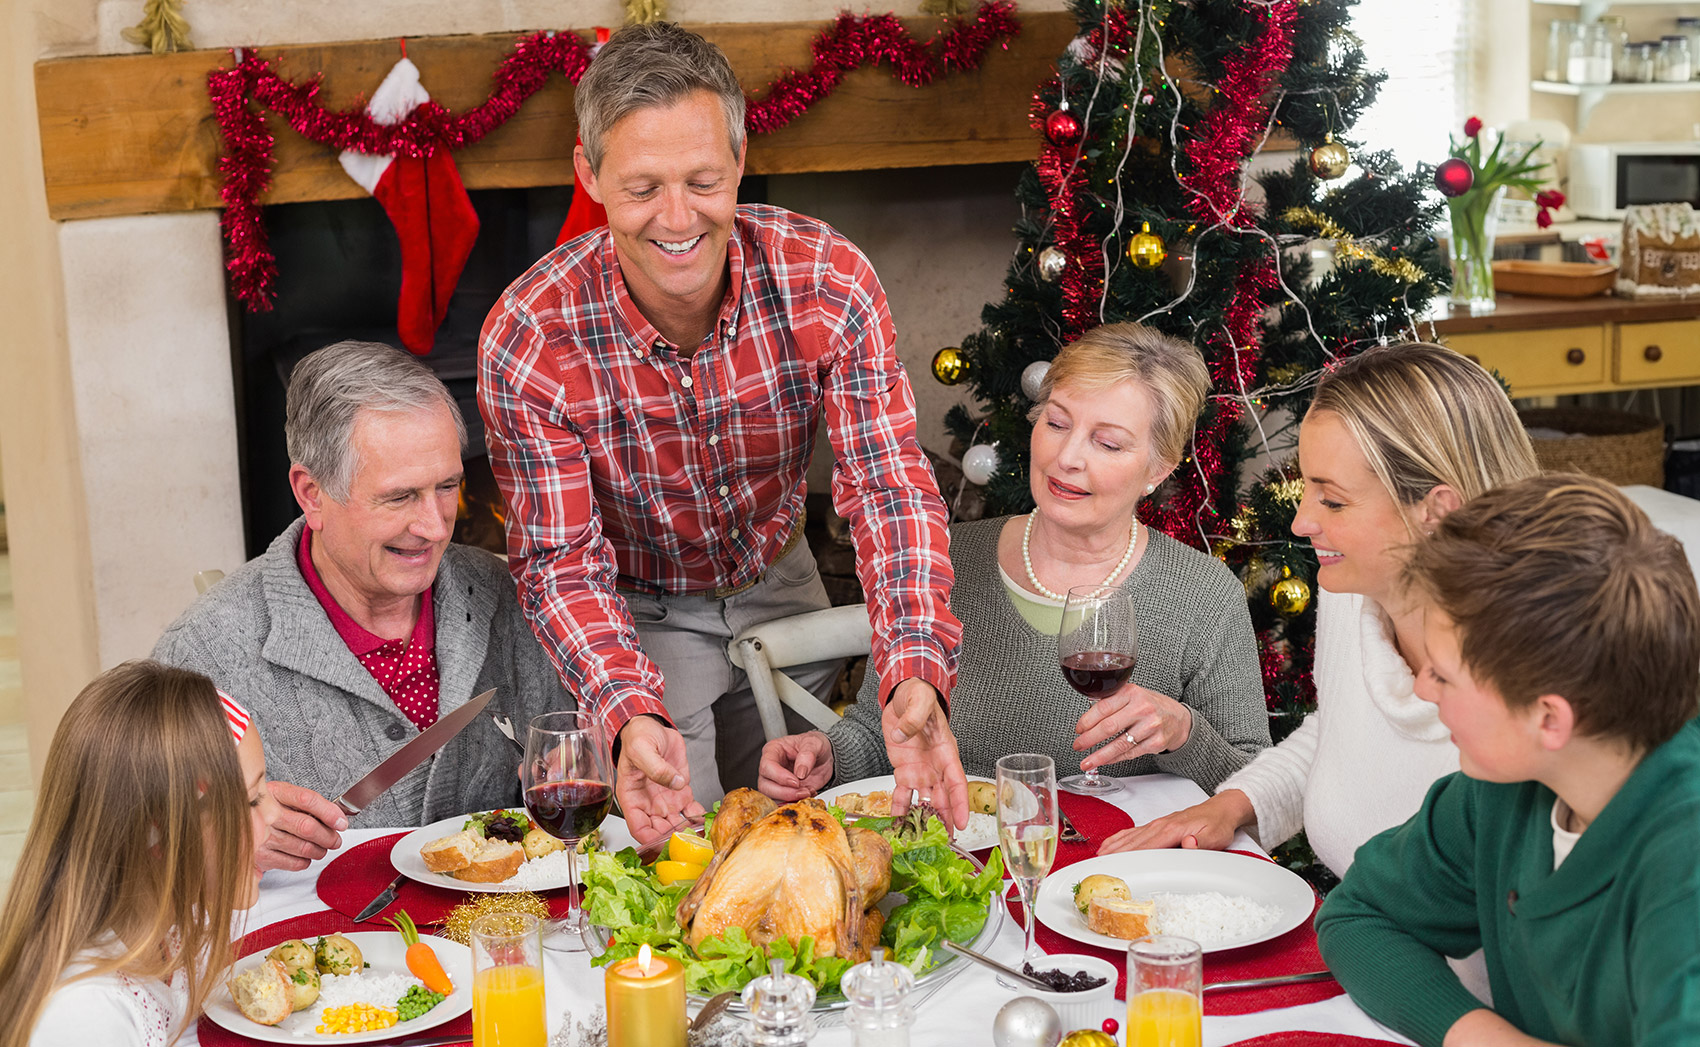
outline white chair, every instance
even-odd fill
[[[197,595],[204,594],[219,581],[224,577],[224,571],[216,569],[210,569],[196,573],[193,580]]]
[[[860,655],[870,652],[872,632],[865,604],[858,603],[781,618],[754,626],[732,640],[727,649],[732,664],[744,669],[750,681],[766,737],[770,740],[788,734],[782,706],[788,706],[824,731],[837,722],[839,715],[780,670],[794,666]]]

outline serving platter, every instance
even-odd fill
[[[459,832],[471,813],[444,819],[419,828],[398,839],[391,849],[390,862],[397,872],[417,882],[456,891],[487,893],[507,893],[558,889],[574,885],[575,881],[568,877],[562,861],[559,875],[538,881],[520,883],[518,874],[505,882],[479,883],[460,880],[449,874],[433,872],[427,868],[420,854],[420,849],[429,842]],[[611,815],[602,822],[599,849],[615,851],[638,844],[623,818]],[[578,864],[580,880],[584,874],[585,862],[581,860]]]
[[[205,1005],[205,1015],[225,1030],[262,1042],[288,1044],[354,1044],[386,1041],[420,1033],[470,1012],[472,1004],[471,950],[449,939],[431,938],[429,943],[453,983],[454,991],[425,1014],[384,1029],[357,1033],[321,1034],[313,1031],[323,1007],[317,1003],[291,1015],[278,1025],[266,1026],[246,1018],[237,1007],[228,987],[230,979],[264,962],[271,948],[257,950],[235,961],[228,977],[219,979]],[[377,975],[398,974],[410,977],[405,961],[406,946],[400,934],[392,931],[344,932],[359,948],[368,965],[364,973]],[[310,942],[317,934],[303,937]]]
[[[969,824],[965,829],[953,833],[953,843],[965,851],[982,851],[998,846],[996,814],[971,814]],[[895,776],[890,775],[866,778],[838,785],[821,791],[817,797],[831,805],[838,796],[848,793],[892,792],[896,784]],[[968,775],[968,781],[995,785],[992,779]]]
[[[912,1000],[917,1001],[929,995],[961,972],[971,962],[936,945],[932,951],[932,963],[916,975]],[[987,917],[979,933],[968,946],[976,952],[986,953],[995,940],[1002,925],[1005,907],[999,892],[995,891],[987,899]],[[848,1001],[835,985],[819,990],[813,1012],[825,1014],[839,1012],[848,1007]],[[611,938],[608,928],[588,922],[582,935],[588,951],[594,958],[607,951]],[[886,915],[907,900],[902,893],[886,894],[877,907]],[[973,865],[976,872],[984,870],[984,863],[959,846],[952,849]],[[688,1000],[693,1011],[706,1004],[710,997],[690,993]],[[734,1012],[743,1012],[742,1001],[734,1000],[729,1007]]]
[[[1192,894],[1216,892],[1280,909],[1275,924],[1257,933],[1201,943],[1204,952],[1215,952],[1268,941],[1308,921],[1315,907],[1315,895],[1308,883],[1291,871],[1270,861],[1228,851],[1172,849],[1122,852],[1078,861],[1054,872],[1040,885],[1034,910],[1041,923],[1061,935],[1083,943],[1119,951],[1125,950],[1128,941],[1092,931],[1073,901],[1074,887],[1089,875],[1104,874],[1124,879],[1135,899],[1159,893]],[[1170,933],[1157,926],[1154,933]]]

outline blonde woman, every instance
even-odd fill
[[[1254,828],[1262,845],[1272,848],[1304,828],[1317,857],[1336,874],[1344,875],[1359,844],[1415,814],[1432,782],[1459,769],[1458,752],[1434,707],[1414,694],[1415,677],[1426,667],[1420,606],[1401,588],[1402,551],[1427,537],[1447,513],[1489,489],[1535,475],[1539,470],[1529,441],[1505,393],[1490,375],[1466,358],[1440,346],[1416,343],[1369,350],[1325,375],[1299,433],[1299,462],[1306,488],[1292,530],[1312,542],[1320,563],[1315,675],[1319,706],[1293,734],[1221,784],[1213,797],[1199,805],[1110,837],[1104,850],[1185,846],[1217,849],[1227,846],[1237,828]]]
[[[34,815],[0,924],[0,998],[8,1001],[0,1047],[166,1047],[189,1031],[217,976],[232,960],[232,913],[252,906],[259,896],[254,842],[264,837],[273,814],[259,734],[244,710],[197,673],[139,660],[112,669],[87,686],[65,713],[49,749]]]
[[[1099,326],[1057,353],[1032,416],[1030,481],[1035,510],[1027,514],[959,524],[952,528],[950,548],[956,579],[950,603],[965,628],[958,680],[948,699],[950,725],[967,772],[990,777],[997,759],[1016,750],[1052,755],[1059,776],[1095,767],[1115,776],[1170,771],[1211,789],[1270,743],[1259,666],[1242,585],[1220,561],[1137,523],[1135,509],[1181,461],[1209,389],[1208,373],[1196,347],[1137,324]],[[1068,687],[1057,663],[1063,594],[1075,586],[1118,584],[1134,599],[1140,656],[1129,682],[1108,698],[1092,704]],[[776,739],[763,752],[760,789],[777,799],[795,799],[829,783],[889,773],[876,699],[879,682],[870,673],[858,701],[832,730]]]

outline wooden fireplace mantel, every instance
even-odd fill
[[[34,67],[49,213],[56,220],[217,208],[220,139],[205,85],[208,72],[232,62],[229,50],[43,60]],[[761,174],[932,166],[1027,160],[1038,154],[1038,140],[1026,117],[1033,92],[1077,29],[1069,12],[1023,12],[1022,31],[1004,51],[994,46],[978,71],[945,75],[924,88],[908,88],[883,68],[863,68],[846,76],[835,93],[776,134],[751,136],[746,169]],[[464,182],[471,189],[568,184],[573,180],[571,154],[576,131],[570,83],[556,75],[503,126],[455,156]],[[457,113],[485,99],[492,74],[519,34],[499,34],[409,39],[408,50],[433,98]],[[350,107],[372,91],[399,56],[396,40],[386,40],[263,48],[280,74],[295,80],[324,72],[323,104]],[[825,27],[821,22],[701,25],[694,28],[724,49],[746,88],[759,97],[773,79],[810,63],[809,43]],[[301,138],[269,110],[266,121],[276,137],[274,179],[265,204],[355,198],[364,193],[342,170],[333,151]],[[938,19],[905,19],[911,33],[923,40],[938,29]]]

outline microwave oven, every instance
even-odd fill
[[[1643,204],[1686,202],[1700,210],[1700,142],[1662,142],[1654,143],[1592,143],[1573,145],[1569,151],[1569,204],[1580,217],[1595,219],[1621,219],[1627,206]]]

